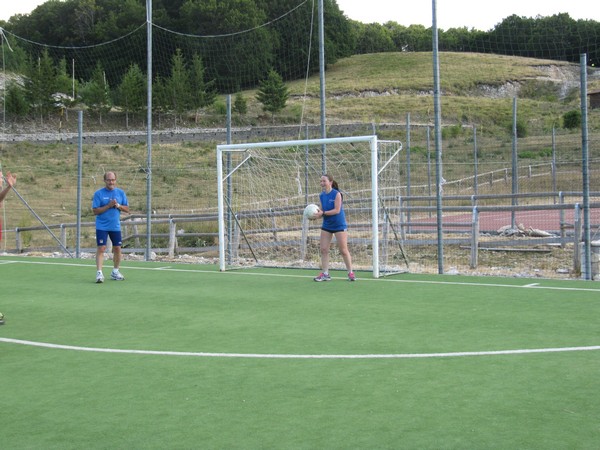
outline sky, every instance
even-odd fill
[[[550,16],[560,13],[568,13],[572,19],[591,19],[600,22],[600,3],[596,0],[503,0],[495,2],[490,2],[483,0],[436,0],[437,16],[437,28],[446,30],[450,28],[464,27],[487,31],[491,29],[505,18],[514,14],[525,17]],[[405,26],[420,24],[429,28],[432,24],[432,0],[337,0],[338,5],[348,18],[365,23],[394,21]]]
[[[560,13],[567,13],[574,19],[591,19],[600,22],[600,2],[593,0],[505,0],[490,2],[483,0],[437,0],[437,22],[438,28],[446,30],[453,27],[465,27],[488,31],[505,18],[514,14],[525,17],[548,16]],[[432,0],[337,0],[338,5],[348,18],[365,23],[394,21],[405,26],[420,24],[430,28],[432,24]],[[7,20],[14,14],[27,14],[47,0],[0,0],[0,19]]]

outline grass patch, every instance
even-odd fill
[[[1,341],[3,390],[3,444],[8,448],[193,448],[199,444],[212,448],[392,448],[400,445],[407,448],[593,448],[600,437],[595,412],[600,390],[596,375],[598,350],[435,358],[284,359],[96,352],[25,346]],[[0,338],[109,349],[260,354],[333,355],[419,354],[593,346],[600,342],[597,326],[589,317],[600,314],[598,291],[590,282],[537,280],[516,279],[468,278],[408,275],[373,281],[361,273],[356,283],[345,282],[343,273],[333,273],[334,281],[318,285],[311,280],[312,273],[289,270],[254,270],[220,273],[211,266],[127,262],[122,268],[126,281],[94,284],[94,262],[3,257],[0,262],[5,290],[12,293],[0,301],[7,323],[0,327]],[[24,285],[22,279],[37,280]]]

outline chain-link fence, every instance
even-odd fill
[[[581,138],[576,132],[517,139],[477,137],[472,129],[464,128],[459,135],[442,140],[442,219],[438,217],[435,150],[427,127],[413,126],[410,130],[410,145],[404,147],[399,177],[402,181],[394,220],[412,272],[438,272],[437,226],[442,223],[444,272],[455,273],[577,277],[581,268],[578,252],[584,215]],[[9,195],[2,208],[3,235],[2,250],[11,253],[52,252],[64,253],[63,246],[75,255],[77,242],[77,187],[81,185],[81,215],[79,243],[82,253],[95,251],[94,217],[90,207],[94,190],[103,187],[102,175],[109,170],[117,172],[117,185],[127,192],[132,215],[123,218],[125,253],[144,254],[147,234],[146,221],[148,203],[152,207],[151,248],[160,256],[178,257],[184,254],[195,255],[211,262],[217,255],[218,243],[215,142],[190,139],[180,143],[154,143],[152,150],[152,193],[148,196],[147,148],[145,143],[83,144],[81,177],[78,181],[78,145],[68,141],[3,143],[1,156],[5,171],[9,169],[18,175],[17,193]],[[593,239],[597,237],[600,221],[597,206],[600,190],[598,141],[593,134],[589,140],[590,228]],[[405,141],[408,131],[400,127],[395,130],[400,140]],[[513,172],[514,151],[517,165]]]

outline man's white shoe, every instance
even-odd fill
[[[104,277],[102,272],[98,270],[96,278],[96,283],[103,283],[104,281]]]
[[[118,269],[111,271],[111,279],[114,280],[121,281],[125,279],[123,275],[120,273]]]

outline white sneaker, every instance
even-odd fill
[[[96,278],[96,283],[103,283],[104,281],[104,277],[102,272],[98,270]]]
[[[116,269],[111,272],[111,279],[114,280],[121,281],[125,279],[123,275],[120,273],[118,269]]]
[[[327,273],[320,273],[316,278],[315,276],[314,281],[318,282],[331,281],[331,278],[329,274]]]

